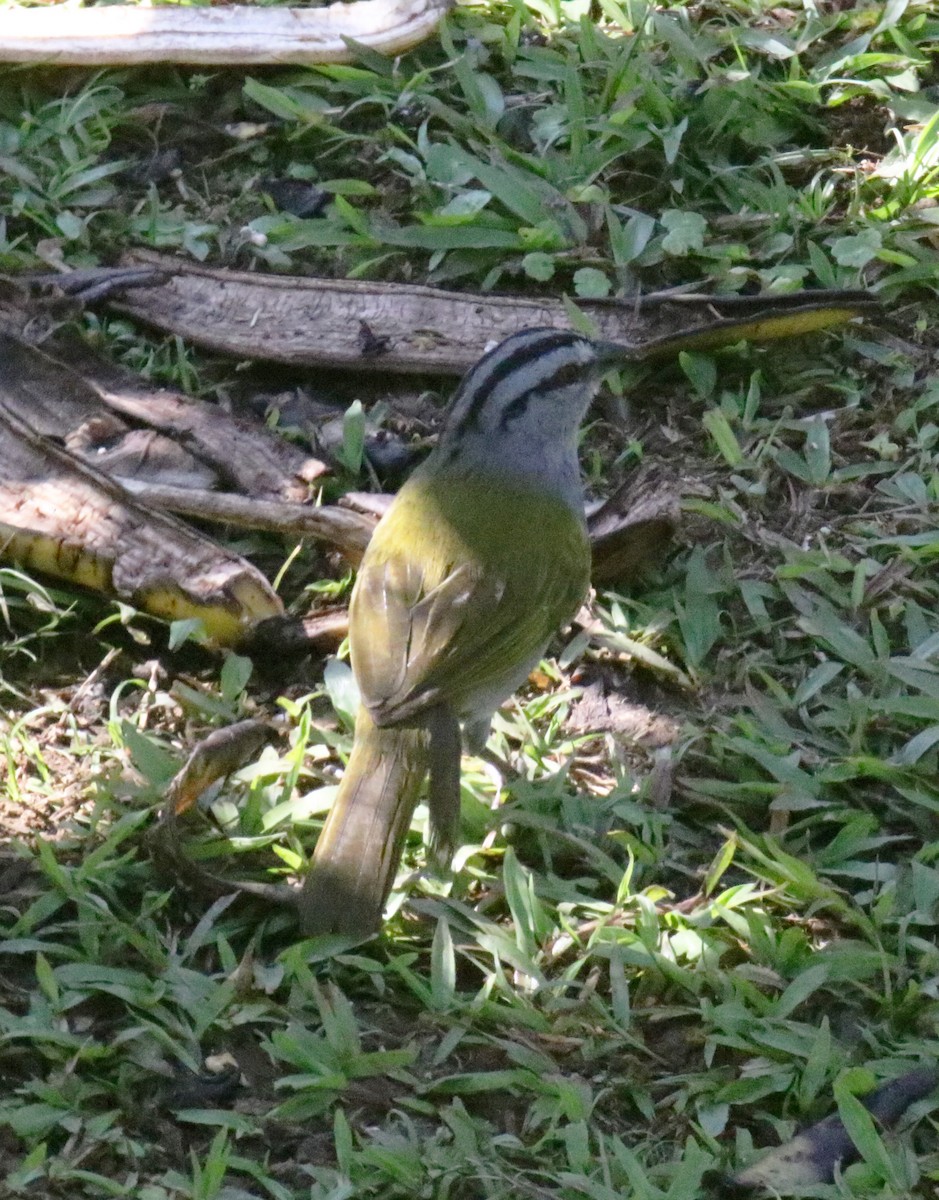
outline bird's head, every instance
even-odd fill
[[[556,437],[574,437],[604,374],[629,357],[627,348],[595,340],[573,331],[548,328],[534,328],[514,333],[489,351],[466,373],[449,406],[441,441],[448,444],[475,434],[495,439],[507,434],[524,435],[530,425],[531,432],[552,430]]]

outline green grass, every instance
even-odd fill
[[[128,244],[159,246],[225,265],[591,297],[696,281],[719,291],[869,285],[886,303],[884,322],[792,346],[683,357],[673,370],[628,379],[628,433],[598,418],[584,440],[590,486],[603,493],[640,461],[679,481],[685,520],[679,540],[640,589],[596,597],[601,632],[558,641],[556,660],[497,718],[492,747],[518,776],[466,759],[462,842],[451,877],[427,876],[419,809],[384,938],[361,948],[297,939],[289,913],[191,896],[154,868],[144,838],[168,780],[202,730],[282,707],[286,734],[225,786],[185,829],[191,854],[220,872],[273,880],[303,867],[351,740],[349,671],[340,663],[257,665],[168,642],[156,622],[2,571],[1,726],[9,769],[0,818],[15,836],[0,905],[0,1196],[226,1200],[379,1197],[697,1200],[709,1170],[732,1171],[838,1107],[864,1151],[860,1162],[804,1196],[897,1198],[934,1195],[939,1172],[934,1100],[919,1103],[899,1136],[864,1127],[850,1096],[936,1057],[939,894],[939,383],[935,371],[939,150],[935,66],[939,21],[926,2],[845,9],[724,2],[654,11],[641,4],[536,4],[457,9],[436,42],[391,64],[366,53],[355,67],[239,71],[1,72],[0,83],[0,269],[106,263]],[[234,369],[111,318],[87,317],[88,337],[126,363],[195,394],[226,389]],[[677,733],[668,747],[575,728],[569,713],[599,671],[633,704],[666,715]],[[275,210],[265,180],[308,180],[329,195],[321,215],[302,219]],[[304,554],[290,569],[291,600],[334,585],[321,560]],[[191,1076],[226,1055],[247,1082],[229,1094]],[[291,549],[266,543],[265,561],[284,561]]]

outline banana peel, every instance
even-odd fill
[[[780,306],[780,302],[792,297],[768,298],[756,297],[746,298],[751,305],[751,311],[715,316],[711,324],[697,329],[688,329],[655,338],[636,349],[636,360],[655,362],[677,357],[680,352],[710,351],[729,346],[741,341],[762,342],[791,339],[842,325],[873,310],[877,304],[861,294],[845,292],[832,294],[830,299],[809,300],[807,295],[799,295],[797,304]]]
[[[212,731],[192,751],[183,765],[171,781],[168,790],[168,802],[177,816],[189,810],[209,787],[242,767],[276,736],[276,731],[269,723],[252,718]]]
[[[117,311],[220,353],[300,366],[318,365],[366,373],[415,372],[458,376],[481,357],[487,347],[524,328],[542,326],[568,329],[576,319],[585,322],[594,336],[631,348],[636,361],[655,361],[677,355],[680,350],[709,350],[747,340],[780,340],[833,327],[880,310],[876,296],[864,290],[827,289],[785,294],[715,296],[676,291],[598,301],[578,300],[576,310],[561,298],[465,293],[419,285],[254,274],[181,261],[152,251],[135,249],[123,258],[123,267],[156,271],[153,284],[140,286],[107,302]]]
[[[255,622],[283,614],[283,606],[264,576],[248,562],[166,514],[153,512],[139,506],[121,486],[87,467],[78,457],[35,432],[4,400],[0,398],[0,556],[25,568],[72,584],[117,597],[166,620],[200,618],[210,640],[221,646],[234,645]]]

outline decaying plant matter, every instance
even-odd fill
[[[559,298],[453,292],[428,286],[257,274],[204,266],[148,251],[136,251],[125,257],[124,267],[158,270],[157,282],[120,295],[113,306],[130,317],[218,352],[299,366],[326,366],[365,372],[460,375],[478,359],[488,346],[520,330],[537,326],[571,328],[571,311]],[[863,291],[823,290],[785,295],[707,296],[674,291],[631,300],[581,301],[579,307],[597,336],[635,347],[636,360],[673,359],[680,350],[709,350],[741,340],[763,341],[792,337],[840,324],[877,307],[877,300]]]
[[[31,302],[21,287],[9,281],[0,288],[0,453],[5,475],[0,511],[5,537],[0,553],[44,573],[121,597],[164,617],[201,615],[216,642],[240,641],[259,622],[268,624],[261,636],[276,639],[281,605],[256,569],[166,515],[165,511],[220,524],[312,537],[332,545],[355,565],[368,542],[376,517],[350,508],[311,504],[311,483],[328,467],[270,432],[212,406],[155,387],[102,359],[57,325],[51,310]],[[427,288],[258,276],[187,266],[150,254],[138,256],[145,269],[160,268],[152,285],[144,275],[116,304],[126,313],[214,348],[294,363],[455,373],[481,353],[492,333],[539,324],[569,326],[569,315],[559,302],[512,297],[470,296]],[[865,293],[824,292],[805,296],[737,298],[715,301],[686,296],[650,298],[641,308],[593,303],[586,308],[599,333],[634,346],[637,361],[751,337],[782,337],[839,323],[865,312],[873,303]],[[590,519],[594,577],[598,582],[635,575],[675,530],[678,500],[666,483],[637,489],[634,482],[609,499]],[[378,327],[379,356],[362,353],[359,312]]]
[[[39,573],[120,597],[167,619],[201,618],[210,637],[222,645],[237,641],[253,622],[280,614],[282,605],[262,574],[250,564],[168,515],[144,510],[120,485],[90,468],[68,450],[36,432],[3,397],[3,384],[0,378],[0,544],[3,556]]]

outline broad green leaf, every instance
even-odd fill
[[[322,115],[330,106],[315,94],[306,90],[274,87],[250,77],[245,82],[243,90],[246,97],[276,116],[286,120],[307,123],[322,121]]]
[[[882,247],[882,236],[878,230],[871,228],[859,234],[851,235],[836,239],[831,244],[831,253],[837,263],[843,266],[858,268],[863,268],[877,256]]]
[[[737,849],[737,838],[732,836],[726,840],[717,855],[708,868],[702,889],[705,896],[711,896],[717,887],[721,879],[732,863]]]
[[[456,965],[452,938],[447,921],[442,916],[437,922],[431,950],[431,995],[434,1008],[439,1011],[447,1011],[454,1002],[456,979]]]
[[[825,964],[808,968],[793,980],[775,1002],[773,1009],[774,1014],[778,1019],[789,1017],[803,1003],[828,981],[828,968]]]
[[[232,702],[242,695],[253,673],[253,662],[245,656],[229,653],[225,658],[219,677],[220,688],[223,698],[227,701]]]
[[[334,657],[328,659],[324,671],[324,686],[335,711],[341,716],[348,726],[353,727],[359,704],[359,693],[351,668],[347,663]]]
[[[936,746],[939,745],[939,725],[932,725],[917,734],[891,756],[891,762],[901,766],[912,766],[918,762]]]
[[[806,430],[804,453],[809,482],[821,487],[828,480],[831,467],[830,440],[827,422],[820,415],[811,420]]]
[[[612,285],[607,276],[600,270],[593,268],[582,268],[575,272],[573,277],[574,289],[577,296],[584,299],[602,299],[609,295]]]
[[[661,214],[661,222],[668,232],[662,242],[663,249],[670,255],[681,257],[693,252],[700,251],[704,248],[704,238],[707,231],[707,222],[700,214],[684,210],[668,209]]]
[[[342,424],[343,436],[342,444],[337,456],[344,467],[355,475],[361,470],[364,456],[366,429],[366,419],[361,401],[355,400],[345,411]]]
[[[639,212],[630,213],[625,222],[621,222],[616,213],[610,207],[606,216],[611,248],[617,266],[625,266],[635,261],[643,252],[654,234],[656,222],[652,216]]]
[[[698,396],[705,399],[711,396],[716,385],[717,375],[716,365],[713,358],[709,355],[686,351],[680,351],[679,356],[679,363],[683,371],[694,387]]]
[[[541,282],[545,282],[552,278],[555,272],[555,257],[543,252],[533,252],[524,256],[522,263],[523,270],[531,278]]]
[[[899,1193],[903,1191],[903,1183],[876,1126],[874,1119],[858,1098],[847,1088],[845,1076],[835,1081],[834,1093],[838,1108],[838,1114],[855,1146],[865,1161],[879,1173],[883,1179]]]
[[[718,407],[706,411],[701,419],[703,424],[728,466],[735,467],[740,465],[744,458],[739,442],[725,414]],[[694,355],[694,359],[701,359],[710,364],[714,375],[709,382],[703,375],[697,384],[689,372],[689,366],[682,360],[682,368],[692,381],[698,394],[705,397],[713,393],[713,389],[716,382],[716,369],[711,358],[707,356]],[[704,393],[701,386],[708,386],[708,390]],[[690,358],[690,355],[681,355],[682,359]],[[699,370],[696,363],[695,368],[696,375]]]

